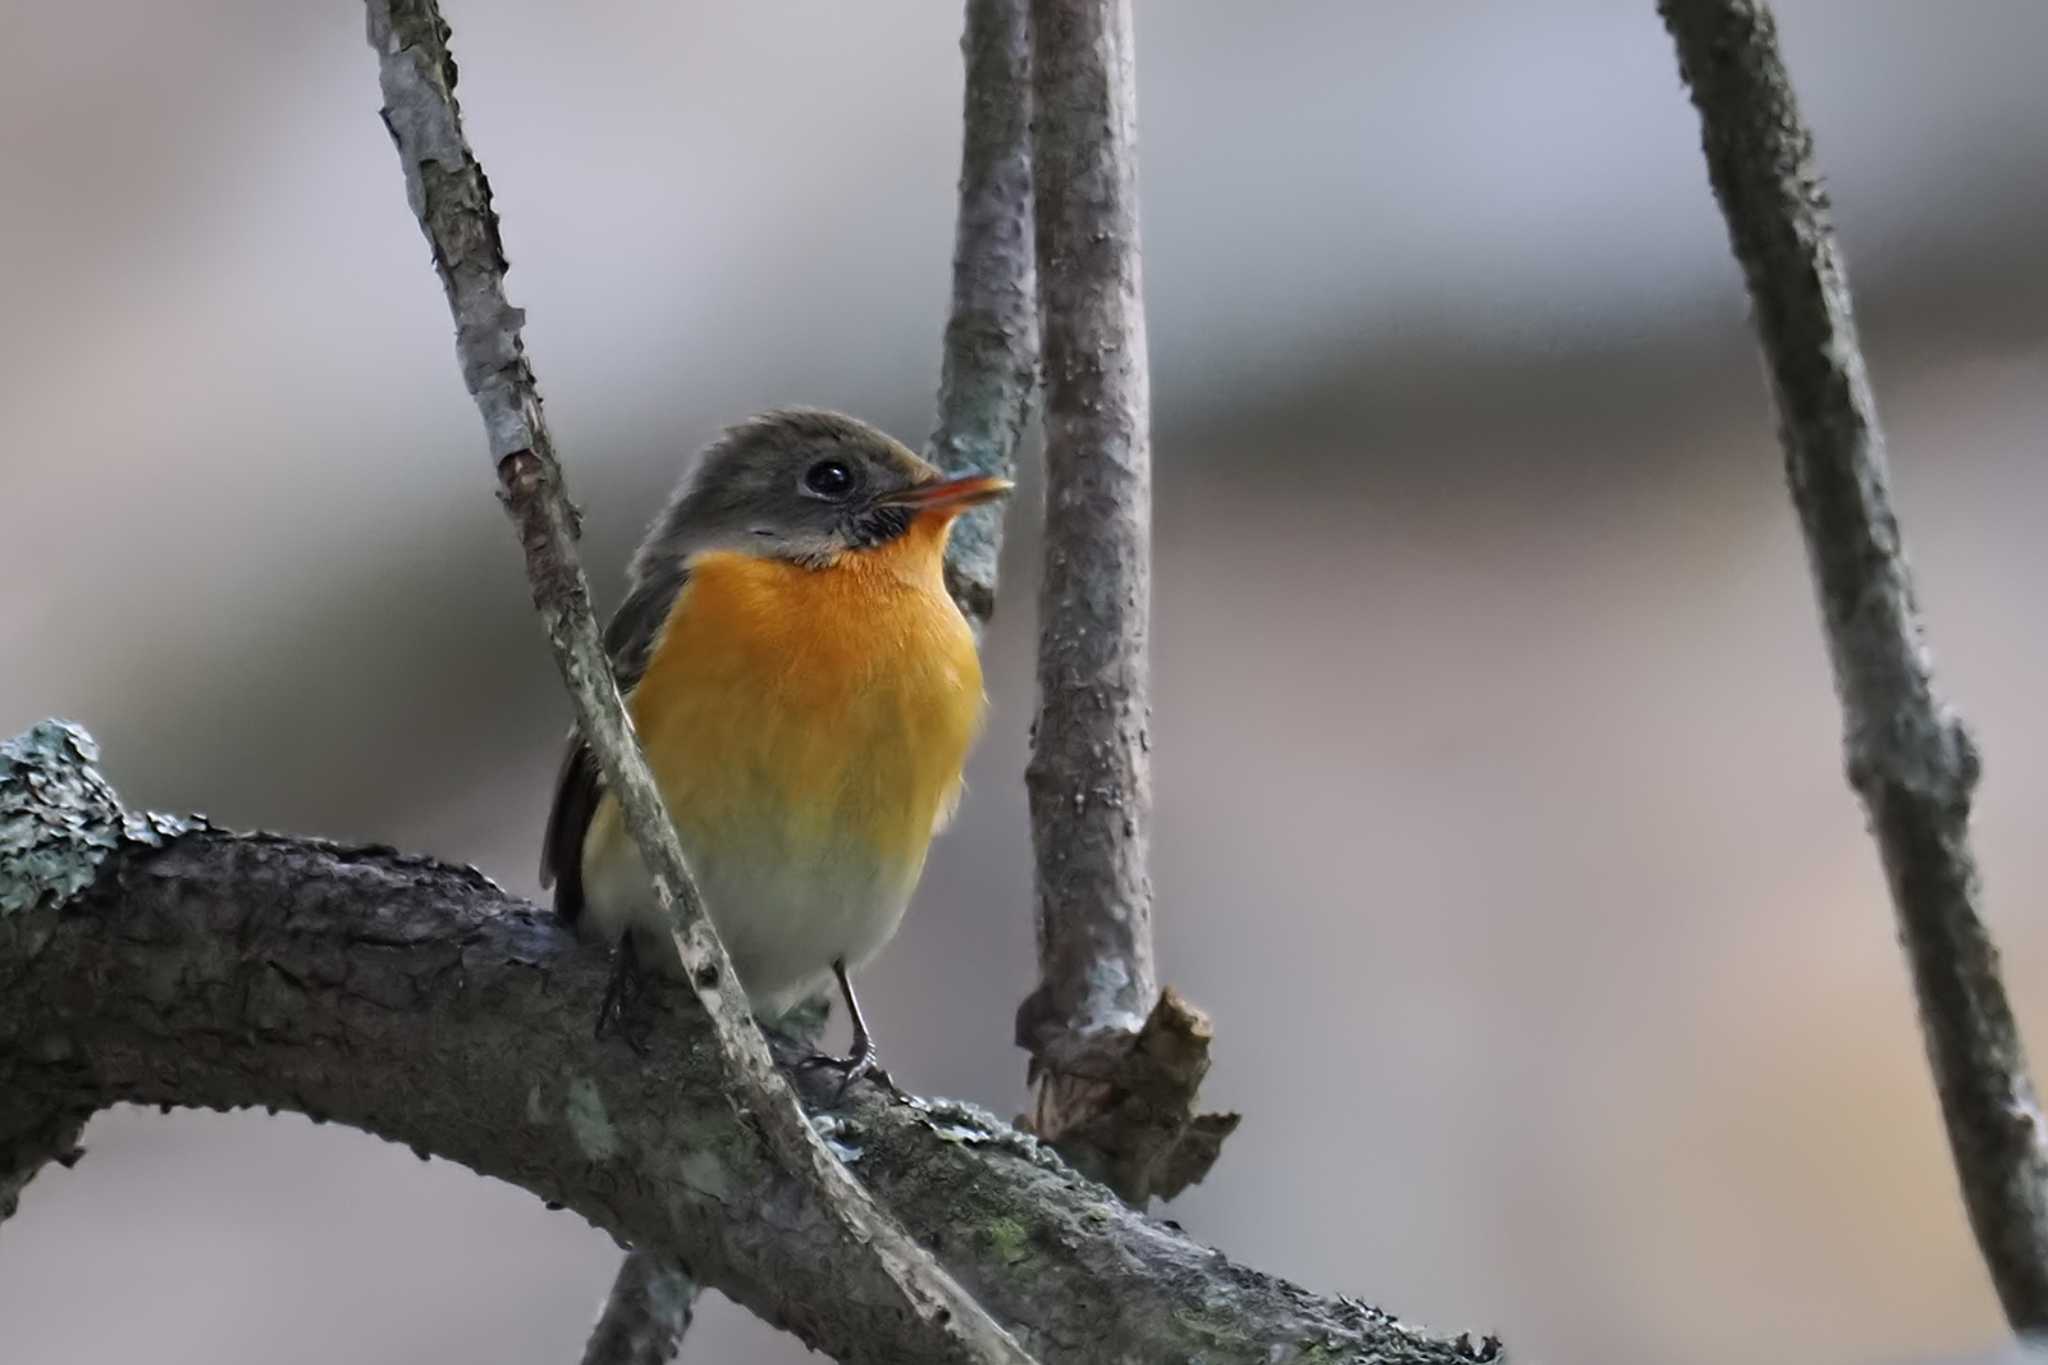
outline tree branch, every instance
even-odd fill
[[[1041,601],[1040,700],[1028,779],[1038,860],[1041,996],[1032,1031],[1135,1033],[1158,996],[1151,937],[1151,888],[1147,866],[1151,797],[1149,754],[1150,461],[1149,392],[1138,251],[1134,75],[1128,0],[1033,0],[1037,247],[1046,372],[1046,571]]]
[[[841,1359],[929,1359],[893,1348],[907,1316],[891,1285],[838,1255],[841,1235],[806,1185],[763,1148],[754,1111],[732,1101],[707,1014],[678,982],[650,982],[648,1007],[658,1020],[646,1054],[589,1045],[590,1011],[607,967],[543,910],[508,895],[477,873],[382,849],[157,825],[129,821],[86,769],[86,751],[47,736],[0,758],[0,829],[29,831],[0,864],[0,1153],[54,1116],[72,1126],[111,1103],[283,1108],[352,1125],[522,1186],[655,1257],[688,1265],[703,1282]],[[1050,1365],[1105,1361],[1258,1365],[1336,1361],[1452,1365],[1496,1357],[1497,1344],[1438,1341],[1349,1299],[1325,1299],[1244,1268],[1127,1208],[1028,1138],[972,1108],[942,1101],[898,1103],[873,1087],[812,1118],[887,1205]],[[67,803],[61,795],[97,785],[101,796]],[[37,883],[34,863],[63,874]],[[836,1088],[820,1077],[813,1100]]]
[[[944,334],[936,421],[925,456],[951,476],[982,472],[1010,479],[1037,380],[1037,324],[1032,249],[1029,141],[1029,53],[1023,0],[967,0],[961,45],[964,62],[963,134],[951,300]],[[953,525],[946,558],[947,588],[975,628],[985,625],[995,608],[1004,504],[994,503],[967,511]],[[608,1308],[597,1329],[605,1337],[613,1320],[639,1321],[647,1273],[623,1266],[613,1293],[629,1298]],[[643,1354],[618,1357],[665,1363],[676,1354],[689,1317],[686,1296],[675,1332],[634,1339]]]
[[[127,844],[153,847],[189,826],[165,817],[130,817],[95,767],[97,748],[83,729],[61,722],[47,722],[0,746],[0,992],[10,987],[6,953],[32,953],[38,946],[23,930],[28,913],[40,905],[62,903],[89,887],[110,852]],[[0,1224],[17,1212],[21,1190],[42,1166],[53,1161],[68,1168],[83,1154],[78,1142],[87,1114],[20,1095],[12,1111],[0,1124]],[[7,1087],[12,1059],[0,1049],[0,1088]]]
[[[697,1284],[684,1266],[638,1249],[625,1256],[582,1356],[582,1365],[664,1365],[675,1358],[692,1320]]]
[[[1030,55],[1024,0],[967,0],[961,46],[965,68],[962,151],[951,303],[944,338],[937,421],[925,453],[950,475],[978,472],[1010,477],[1037,380],[1038,340],[1034,276],[1030,144]],[[984,624],[994,610],[1004,505],[992,504],[968,511],[956,521],[947,550],[948,588],[972,623]]]
[[[1150,465],[1149,385],[1139,248],[1134,50],[1129,0],[1030,0],[1034,117],[1032,133],[1040,316],[1045,360],[1046,523],[1039,652],[1039,704],[1027,777],[1037,869],[1040,984],[1017,1012],[1017,1042],[1032,1052],[1033,1129],[1139,1206],[1155,1193],[1169,1196],[1204,1174],[1237,1116],[1194,1114],[1195,1095],[1208,1066],[1209,1022],[1173,993],[1160,996],[1153,956],[1148,850],[1152,801],[1149,757]]]
[[[889,1286],[908,1317],[891,1330],[847,1348],[942,1360],[1026,1362],[1017,1344],[872,1202],[810,1128],[754,1024],[743,990],[706,914],[612,678],[575,546],[577,531],[519,332],[524,319],[504,294],[505,259],[486,180],[462,133],[446,26],[433,0],[368,0],[369,39],[379,56],[385,118],[404,169],[408,199],[429,242],[453,312],[464,377],[482,415],[506,505],[520,531],[532,593],[576,710],[580,732],[590,745],[646,864],[688,979],[711,1020],[721,1068],[737,1102],[749,1110],[762,1138],[805,1193],[806,1215],[833,1229],[840,1274]]]
[[[1851,312],[1850,294],[1814,156],[1778,47],[1774,18],[1761,0],[1660,0],[1699,114],[1710,178],[1747,281],[1779,416],[1787,475],[1804,534],[1845,722],[1846,771],[1871,816],[1912,971],[1929,1055],[1970,1221],[2011,1324],[2020,1331],[2048,1328],[2048,1150],[2040,1109],[1979,905],[1980,890],[1967,827],[1979,756],[1962,723],[1935,691],[1910,577],[1890,500],[1883,439]]]

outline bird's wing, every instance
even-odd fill
[[[557,780],[555,796],[544,833],[540,869],[541,886],[555,885],[555,913],[573,925],[583,909],[582,850],[585,834],[604,793],[597,760],[581,736],[572,729]],[[644,674],[656,642],[688,575],[679,564],[651,573],[635,583],[607,626],[605,644],[621,695],[629,696]]]

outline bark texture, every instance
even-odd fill
[[[1759,0],[1662,0],[1660,6],[1701,119],[1709,174],[1748,286],[1778,414],[1788,480],[1803,530],[1844,718],[1848,779],[1866,806],[1883,861],[1915,985],[1926,1042],[1968,1214],[2009,1320],[2017,1330],[2048,1328],[2048,1140],[1993,946],[1979,910],[1980,891],[1967,825],[1979,768],[1978,752],[1961,721],[1937,693],[1889,492],[1883,436],[1851,313],[1850,293],[1813,150],[1780,54],[1773,15]]]
[[[965,68],[962,153],[951,302],[944,338],[937,420],[926,454],[936,465],[954,475],[978,472],[1010,477],[1036,385],[1038,360],[1030,142],[1030,60],[1026,0],[966,0],[962,50]],[[1004,505],[992,504],[963,513],[953,528],[947,559],[948,587],[971,623],[984,624],[994,610]]]
[[[447,28],[433,0],[368,0],[369,39],[379,58],[385,121],[398,151],[411,206],[429,243],[455,319],[462,372],[482,414],[504,501],[525,547],[530,586],[576,711],[580,732],[590,745],[648,867],[689,981],[710,1019],[718,1059],[736,1103],[747,1109],[760,1138],[806,1194],[806,1215],[834,1231],[843,1275],[866,1293],[893,1300],[906,1319],[896,1330],[847,1348],[882,1353],[878,1358],[1024,1363],[1030,1358],[939,1266],[877,1207],[806,1123],[795,1097],[778,1073],[687,867],[611,675],[576,549],[577,521],[564,489],[520,333],[523,317],[505,298],[506,264],[487,182],[462,133]]]
[[[82,728],[51,720],[0,746],[0,945],[39,906],[62,903],[94,884],[104,861],[130,846],[159,846],[164,838],[192,828],[191,822],[128,815],[94,765],[99,751]],[[78,1142],[86,1115],[23,1095],[0,1126],[0,1224],[16,1212],[22,1189],[38,1170],[50,1161],[68,1167],[82,1155]],[[8,1083],[8,1057],[0,1050],[0,1089]],[[8,974],[0,967],[0,991],[7,988]]]
[[[1134,50],[1129,0],[1031,0],[1030,14],[1037,261],[1045,389],[1046,525],[1038,665],[1039,701],[1027,778],[1036,860],[1040,984],[1017,1012],[1017,1042],[1032,1053],[1033,1129],[1135,1203],[1173,1193],[1205,1172],[1237,1116],[1195,1114],[1196,1091],[1208,1065],[1209,1023],[1178,997],[1162,1002],[1154,965],[1148,856],[1152,801],[1148,735],[1151,475],[1149,385],[1138,223]]]
[[[82,759],[65,754],[0,776],[16,820],[85,831],[62,859],[76,893],[47,892],[0,915],[0,1154],[39,1150],[33,1135],[115,1103],[282,1108],[349,1124],[520,1185],[697,1277],[840,1360],[932,1359],[894,1288],[846,1258],[840,1227],[760,1141],[755,1112],[731,1096],[704,1009],[679,983],[650,983],[648,1007],[658,1019],[643,1056],[618,1039],[593,1046],[590,1011],[607,969],[543,910],[506,894],[478,872],[390,851],[205,829],[141,838],[116,806],[47,806],[35,787],[69,784]],[[1034,1141],[967,1105],[900,1101],[859,1086],[835,1109],[814,1108],[809,1120],[902,1220],[1049,1365],[1099,1361],[1265,1365],[1335,1361],[1449,1365],[1498,1357],[1498,1344],[1438,1340],[1350,1299],[1324,1298],[1245,1268],[1132,1211]],[[28,883],[22,858],[0,862],[0,897]]]

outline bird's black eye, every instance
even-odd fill
[[[812,464],[803,476],[804,487],[813,494],[828,499],[842,498],[851,490],[855,481],[853,471],[845,462],[833,458]]]

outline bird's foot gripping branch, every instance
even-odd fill
[[[92,742],[78,729],[46,722],[0,750],[0,1214],[42,1165],[75,1160],[84,1121],[112,1104],[286,1109],[350,1125],[514,1183],[673,1263],[840,1360],[904,1360],[902,1314],[883,1290],[840,1261],[840,1243],[793,1218],[802,1196],[722,1089],[708,1021],[681,984],[650,985],[656,1022],[646,1055],[590,1038],[590,1015],[606,984],[606,958],[476,871],[390,850],[220,829],[125,811],[94,767]],[[1356,1361],[1459,1365],[1498,1357],[1497,1343],[1432,1338],[1350,1298],[1325,1298],[1245,1268],[1128,1208],[1035,1141],[967,1105],[898,1101],[864,1085],[812,1119],[863,1183],[1040,1361],[1247,1362]]]

